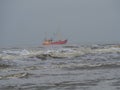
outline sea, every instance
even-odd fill
[[[50,46],[30,47],[23,48],[19,47],[5,48],[0,48],[0,90],[120,90],[120,44],[96,44],[94,45],[74,45]]]

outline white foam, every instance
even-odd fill
[[[93,50],[93,53],[109,53],[120,52],[120,48],[112,47],[108,48],[106,48]]]
[[[25,49],[21,50],[9,50],[1,51],[5,54],[12,55],[26,55],[30,54],[29,51],[28,51]]]
[[[94,54],[92,53],[96,54],[99,53],[97,54],[106,53],[115,53],[120,52],[120,47],[110,46],[104,46],[102,49],[101,46],[97,46],[97,48],[93,49],[92,50],[89,46],[87,47],[71,48],[50,48],[46,50],[47,49],[37,50],[38,49],[32,50],[28,50],[24,49],[20,50],[6,50],[2,51],[1,55],[0,53],[0,58],[9,59],[23,58],[27,58],[28,56],[28,58],[32,56],[34,57],[34,56],[42,54],[50,54],[54,57],[64,57],[69,58],[83,55],[87,54],[91,54],[89,53]]]
[[[27,50],[25,49],[21,51],[20,54],[23,55],[29,55],[31,53]]]

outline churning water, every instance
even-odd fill
[[[48,47],[24,48],[4,48],[0,49],[0,90],[120,90],[120,45],[116,44],[112,44],[114,45],[100,45],[80,46],[64,46]]]

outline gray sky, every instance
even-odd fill
[[[52,37],[54,32],[55,33],[61,33],[60,37],[68,39],[68,43],[78,43],[83,44],[94,43],[119,43],[120,41],[120,0],[0,0],[0,47],[15,46],[39,46],[42,42],[45,37]]]

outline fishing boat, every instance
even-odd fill
[[[58,33],[53,33],[53,37],[49,38],[45,37],[45,38],[42,44],[45,45],[59,45],[66,44],[68,40],[67,39],[63,39],[61,35],[60,36],[60,32],[56,32]],[[47,34],[46,36],[48,36]]]
[[[67,42],[67,38],[66,40],[62,40],[54,41],[51,39],[45,39],[43,43],[43,45],[57,45],[66,44]]]

